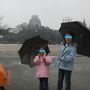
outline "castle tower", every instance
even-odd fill
[[[38,16],[39,15],[32,15],[32,17],[29,22],[28,26],[31,27],[41,27],[41,22]]]

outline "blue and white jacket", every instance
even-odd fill
[[[64,46],[63,41],[60,46],[60,49],[59,50],[57,59],[55,61],[55,66],[61,69],[66,70],[72,71],[74,66],[74,61],[76,54],[76,50],[77,52],[76,48],[76,44],[72,44],[70,43],[65,45]]]

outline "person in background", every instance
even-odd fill
[[[52,61],[51,57],[47,55],[45,50],[44,47],[40,47],[39,52],[38,50],[38,55],[35,57],[34,62],[36,66],[36,77],[39,78],[40,84],[39,90],[49,90],[48,83],[48,78],[49,74],[48,76],[49,72],[49,66]]]
[[[6,76],[4,66],[0,63],[0,90],[5,90],[4,85],[5,87],[6,81],[7,83]]]
[[[71,76],[74,64],[74,60],[76,55],[77,48],[76,50],[76,43],[74,41],[75,37],[74,39],[74,35],[72,31],[68,31],[68,33],[67,31],[64,37],[64,41],[61,43],[60,48],[58,55],[58,57],[56,61],[55,62],[55,66],[58,67],[59,70],[58,75],[58,81],[57,90],[62,90],[63,86],[63,81],[65,76],[65,82],[66,86],[65,90],[71,90]]]

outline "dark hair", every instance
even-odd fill
[[[42,44],[39,48],[38,46],[38,54],[40,49],[40,48],[44,48],[45,50],[45,48]]]
[[[66,34],[70,34],[72,37],[73,39],[74,37],[74,33],[71,31],[67,31]]]
[[[73,32],[72,31],[68,31],[64,34],[67,35],[65,34],[70,34],[72,37],[72,42],[70,43],[74,43],[75,41],[75,37]],[[64,39],[64,45],[66,42],[64,37]]]

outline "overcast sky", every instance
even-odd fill
[[[58,30],[62,21],[62,18],[67,17],[73,18],[73,20],[78,20],[83,21],[81,20],[86,19],[86,22],[89,26],[90,22],[90,0],[0,0],[0,16],[3,16],[3,20],[2,18],[3,24],[6,24],[12,27],[16,27],[15,26],[24,22],[27,22],[28,23],[32,15],[39,15],[39,17],[43,26],[48,26],[53,29],[57,29]]]

